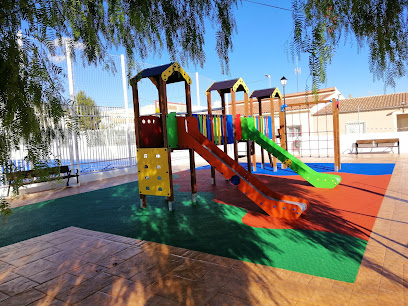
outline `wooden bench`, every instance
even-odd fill
[[[69,186],[69,181],[71,177],[76,177],[77,183],[79,183],[79,179],[78,168],[75,174],[71,174],[71,171],[68,166],[61,166],[59,167],[53,167],[46,169],[33,170],[17,171],[10,173],[5,173],[6,179],[8,183],[8,189],[7,196],[9,196],[10,189],[13,184],[16,180],[22,180],[22,185],[26,185],[34,183],[46,182],[61,179],[67,179],[66,186]],[[43,177],[46,173],[46,178]]]
[[[400,147],[399,138],[396,138],[392,139],[379,139],[361,140],[357,140],[355,144],[356,150],[356,154],[358,154],[358,149],[361,148],[384,148],[382,147],[388,148],[392,148],[397,147],[398,149],[398,154],[400,154]]]

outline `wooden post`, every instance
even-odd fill
[[[248,172],[250,173],[252,172],[251,165],[251,149],[250,145],[251,145],[249,140],[246,141],[247,147],[247,164]],[[248,95],[245,91],[244,93],[245,117],[249,118],[248,117],[249,114],[248,109]]]
[[[222,106],[222,115],[223,129],[224,141],[224,151],[227,155],[227,147],[228,143],[227,136],[227,131],[226,122],[227,124],[226,117],[226,110],[225,95],[226,94],[221,91],[218,93],[220,93]]]
[[[259,96],[257,99],[259,108],[259,114],[261,121],[262,119],[262,100]],[[262,169],[266,169],[265,168],[264,151],[262,147],[261,148],[261,164],[262,162],[261,167]],[[264,132],[262,129],[262,133]],[[262,128],[262,123],[261,126]]]
[[[274,103],[274,98],[271,93],[270,98],[271,117],[271,121],[272,127],[271,125],[272,133],[272,139],[275,143],[276,141],[275,122],[275,118]],[[273,171],[276,172],[277,172],[277,159],[274,155],[272,161]]]
[[[192,201],[194,204],[197,200],[197,191],[196,176],[195,159],[194,150],[189,148],[190,167],[191,187],[192,197]],[[190,85],[186,82],[188,81],[184,81],[185,85],[185,92],[186,102],[187,116],[192,116],[191,96]]]
[[[287,150],[287,139],[286,130],[285,113],[286,112],[282,111],[282,107],[283,103],[282,98],[279,97],[279,105],[280,107],[279,112],[279,116],[280,130],[279,128],[281,147],[286,150]],[[282,161],[282,169],[286,169],[287,168],[285,164]]]
[[[249,143],[251,146],[252,147],[253,145],[254,154],[250,156],[252,157],[253,171],[256,171],[256,160],[255,147],[255,143],[254,141],[250,141]],[[254,99],[250,98],[250,115],[252,118],[254,117],[253,112],[253,100]]]
[[[171,151],[168,147],[168,138],[167,131],[166,116],[168,113],[167,107],[167,103],[166,82],[160,77],[158,77],[157,80],[159,92],[159,106],[161,114],[162,126],[163,135],[164,143],[164,147],[167,148],[168,159],[169,171],[170,191],[170,195],[171,196],[167,197],[168,205],[170,212],[173,208],[174,195],[173,184],[172,170],[171,161]]]
[[[211,135],[213,143],[214,141],[214,134],[212,120],[212,113],[211,98],[211,94],[210,92],[206,92],[207,100],[207,104],[208,112],[210,119],[211,129]],[[216,185],[215,172],[215,168],[213,167],[211,167],[211,172],[212,184],[215,185]]]
[[[140,114],[139,107],[138,88],[137,83],[133,83],[132,85],[131,83],[132,89],[133,104],[134,110],[134,124],[135,128],[136,148],[140,148],[141,131],[140,129],[139,120]],[[146,208],[146,196],[142,194],[140,194],[140,205],[142,208]]]
[[[232,88],[230,89],[231,97],[232,112],[233,122],[233,136],[234,140],[233,144],[234,148],[234,158],[237,163],[238,161],[238,142],[236,138],[236,131],[235,118],[237,114],[236,113],[235,94],[235,93]]]
[[[334,99],[333,99],[332,103],[333,123],[334,148],[335,170],[337,172],[341,169],[340,156],[340,145],[339,124],[339,109],[338,100]]]

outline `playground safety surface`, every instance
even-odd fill
[[[217,203],[207,203],[204,195],[195,209],[198,217],[195,222],[204,222],[223,212],[224,226],[218,224],[220,234],[211,240],[204,240],[205,234],[190,226],[183,230],[194,249],[204,248],[213,251],[229,226],[232,238],[233,230],[238,241],[245,241],[248,245],[241,245],[243,254],[248,256],[244,261],[157,243],[59,224],[47,215],[53,211],[45,210],[42,215],[35,211],[47,206],[46,202],[24,207],[28,224],[30,214],[37,223],[49,222],[48,228],[66,227],[60,230],[0,248],[0,303],[5,305],[34,303],[39,305],[88,304],[104,305],[173,304],[278,304],[408,304],[408,177],[408,155],[366,155],[355,157],[343,157],[342,161],[355,163],[396,162],[392,176],[384,173],[381,177],[365,175],[363,183],[355,175],[342,173],[344,186],[339,186],[331,192],[311,189],[295,177],[280,177],[258,176],[271,188],[278,184],[281,193],[296,192],[310,201],[311,208],[296,224],[281,221],[267,222],[267,216],[227,187],[227,183],[220,177],[215,188],[208,184],[203,184],[209,175],[200,175],[198,185],[200,194],[211,194]],[[278,253],[286,254],[289,240],[277,234],[281,230],[305,233],[291,237],[298,245],[306,241],[318,256],[326,251],[339,256],[338,263],[348,269],[346,257],[352,258],[351,263],[361,261],[354,283],[335,280],[336,274],[326,278],[294,271],[299,268],[296,264],[283,268],[270,267],[271,262],[262,262],[262,258],[269,254],[261,243],[251,239],[263,237],[258,231],[272,232],[270,244],[276,249],[272,264],[278,266],[284,264]],[[39,194],[15,201],[13,206],[48,200],[57,204],[56,198],[133,181],[134,177],[124,177],[89,184],[77,188]],[[171,244],[171,233],[160,232],[160,224],[170,221],[161,215],[162,207],[151,205],[144,215],[136,212],[134,217],[150,222],[154,212],[158,222],[149,225],[156,229],[154,238]],[[37,236],[43,229],[39,223],[26,232],[20,233],[22,237]],[[313,254],[295,249],[301,270],[305,263],[304,257]],[[65,216],[69,223],[77,211],[72,207],[65,207]],[[363,188],[366,196],[358,204],[353,197],[353,192],[362,192]],[[176,180],[188,184],[188,176],[181,172]],[[250,249],[255,247],[264,252],[257,259]],[[240,232],[236,220],[242,220],[241,227],[247,227],[247,233]],[[235,248],[223,251],[226,256],[234,257]],[[180,218],[179,227],[192,224]],[[109,214],[106,221],[111,233],[116,231],[114,227],[109,227]],[[351,241],[343,241],[337,237],[352,237]],[[148,226],[139,228],[146,236]],[[118,194],[125,193],[126,189],[115,189]],[[212,207],[215,214],[204,215]],[[188,191],[187,187],[181,186],[179,192]],[[322,255],[315,264],[327,259]],[[82,217],[92,219],[92,212]],[[315,248],[320,243],[324,249]],[[336,271],[342,267],[330,267]],[[282,180],[290,183],[283,185]]]

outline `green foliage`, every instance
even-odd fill
[[[4,217],[8,216],[12,214],[12,209],[11,211],[10,205],[7,200],[2,197],[0,197],[0,214],[3,218]]]
[[[99,109],[93,99],[89,97],[87,97],[84,91],[79,91],[76,97],[76,103],[78,107],[77,109],[77,113],[79,116],[79,125],[82,130],[95,130],[99,129],[101,120]]]
[[[109,48],[122,46],[126,49],[129,74],[135,64],[135,56],[143,58],[166,49],[174,60],[179,61],[183,64],[187,62],[203,65],[206,57],[203,50],[204,42],[205,24],[208,19],[216,29],[217,41],[216,50],[220,58],[222,69],[228,72],[228,52],[232,49],[231,36],[235,29],[235,22],[231,13],[238,0],[137,0],[86,0],[82,1],[28,0],[7,0],[0,3],[0,166],[7,166],[12,151],[20,148],[22,142],[28,147],[26,160],[35,164],[40,160],[47,160],[52,139],[60,132],[60,122],[67,104],[72,103],[63,97],[62,70],[50,60],[50,56],[56,56],[58,47],[62,47],[66,42],[71,50],[77,42],[83,45],[82,57],[85,64],[101,64],[105,67],[111,67],[107,52]],[[23,31],[21,37],[17,34],[19,30]],[[64,41],[63,36],[72,38]],[[69,126],[78,125],[76,121]]]
[[[371,71],[375,78],[384,80],[386,86],[395,86],[395,79],[403,76],[407,73],[408,63],[408,0],[402,0],[315,0],[293,0],[294,37],[292,47],[293,55],[304,52],[309,55],[309,64],[313,81],[313,88],[326,81],[326,67],[334,55],[339,42],[345,40],[350,36],[354,36],[359,46],[368,45],[370,52],[369,62]]]

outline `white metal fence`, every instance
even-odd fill
[[[66,122],[62,122],[64,129],[63,135],[59,136],[51,145],[51,151],[50,160],[59,160],[62,165],[70,165],[73,169],[77,169],[83,174],[136,166],[136,146],[134,130],[133,110],[129,109],[114,107],[82,106],[77,106],[70,110],[74,117],[74,126],[78,129],[72,133]],[[26,153],[25,147],[23,144],[20,150],[13,152],[11,162],[15,165],[17,169],[28,170],[32,167],[23,160]]]

